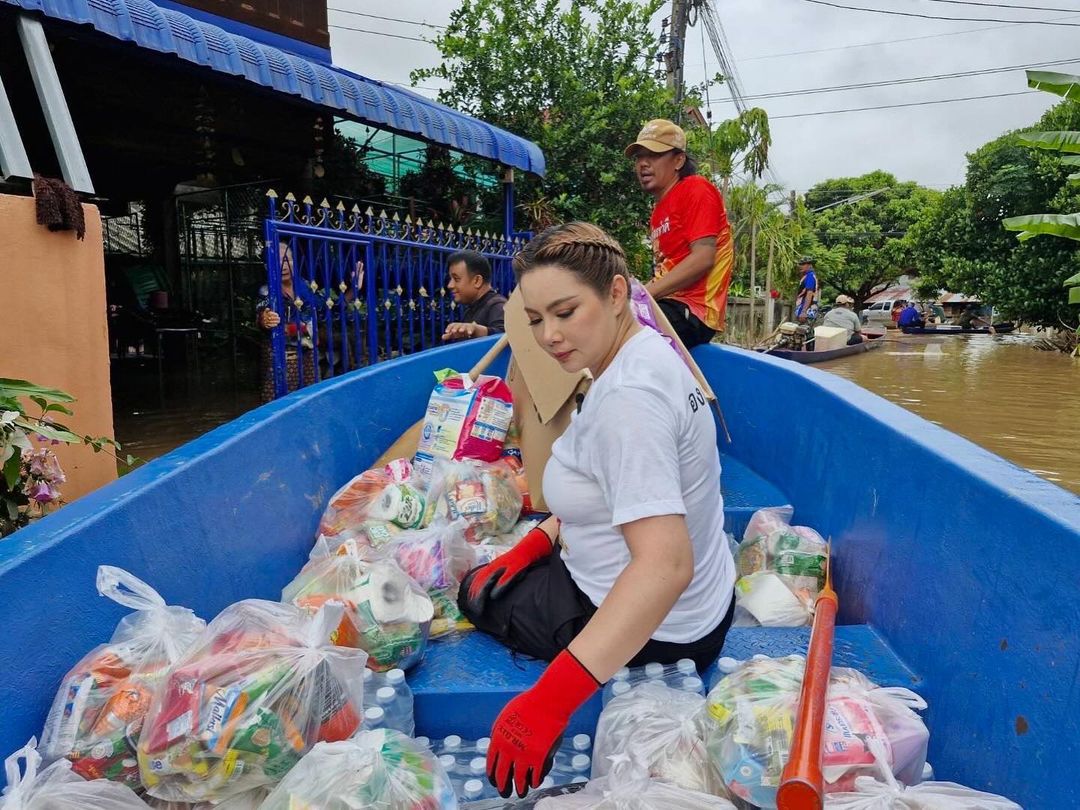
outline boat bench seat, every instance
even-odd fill
[[[534,684],[547,664],[513,654],[493,639],[477,631],[457,637],[436,641],[430,645],[424,661],[409,673],[408,681],[414,693],[417,733],[433,738],[455,734],[471,740],[487,735],[497,714],[510,699]],[[881,686],[917,687],[918,679],[893,652],[878,633],[868,625],[837,626],[833,665],[857,668]],[[722,655],[742,660],[761,654],[774,657],[792,654],[805,654],[810,633],[810,628],[733,628],[728,635]],[[601,700],[599,693],[574,715],[569,733],[593,733],[601,708]],[[709,686],[721,677],[714,666],[704,677]]]
[[[721,452],[722,473],[721,478],[721,488],[724,501],[725,530],[734,534],[740,540],[750,518],[760,508],[787,505],[791,501],[778,489],[738,460]]]

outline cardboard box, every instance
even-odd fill
[[[532,503],[537,511],[547,511],[542,489],[543,474],[554,442],[568,427],[579,396],[584,396],[592,380],[588,370],[572,374],[562,369],[558,362],[538,345],[532,333],[519,289],[514,289],[505,307],[505,326],[513,355],[506,379],[514,398],[515,423],[520,431],[522,455]],[[672,337],[707,398],[715,404],[715,395],[699,368],[675,334],[668,320],[653,300],[653,314],[662,331]]]

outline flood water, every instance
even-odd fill
[[[890,330],[887,344],[877,350],[815,366],[846,378],[895,403],[998,454],[1065,489],[1080,493],[1080,361],[1060,352],[1035,350],[1030,337],[1008,335],[906,336]]]

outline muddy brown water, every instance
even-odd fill
[[[1080,494],[1080,361],[1060,352],[1039,351],[1031,347],[1033,338],[1020,335],[907,336],[889,330],[888,343],[877,350],[815,366],[845,378],[968,439],[1066,489]]]

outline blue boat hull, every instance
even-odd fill
[[[1080,759],[1080,580],[1080,499],[872,394],[832,375],[739,349],[706,345],[693,353],[716,389],[733,442],[723,443],[726,519],[736,532],[757,506],[793,503],[797,520],[832,536],[843,626],[838,634],[837,663],[858,665],[883,682],[913,685],[930,703],[931,761],[943,777],[1011,796],[1029,809],[1080,806],[1072,770]],[[125,610],[95,595],[94,576],[99,563],[118,565],[151,582],[170,603],[190,606],[206,619],[241,597],[276,598],[307,556],[323,505],[339,484],[371,463],[423,410],[436,368],[470,366],[491,343],[476,341],[387,363],[309,388],[247,414],[0,542],[0,615],[5,632],[0,654],[0,756],[38,734],[60,678],[88,648],[106,639]],[[509,695],[532,682],[541,665],[516,662],[478,635],[433,651],[410,679],[416,689],[419,732],[478,734]],[[733,630],[728,653],[787,652],[805,647],[805,631]],[[595,718],[595,701],[574,721],[582,727]]]

